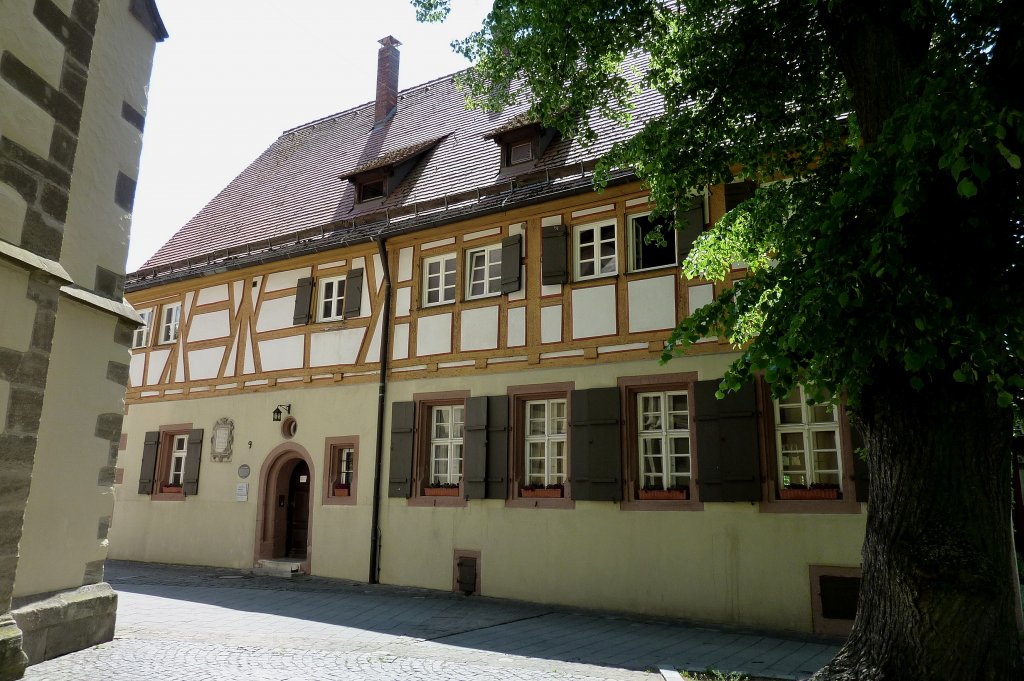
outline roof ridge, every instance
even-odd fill
[[[280,134],[279,138],[311,126],[352,113],[364,108],[374,106],[375,100],[370,101],[349,108],[299,125],[285,130]],[[459,70],[407,88],[399,91],[398,96],[400,98],[416,91],[450,79],[473,68],[471,66],[464,69]]]

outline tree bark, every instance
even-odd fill
[[[857,417],[865,436],[871,485],[858,612],[851,635],[835,659],[812,678],[816,681],[844,680],[873,681],[948,679],[980,681],[1006,681],[1024,678],[1017,623],[1012,541],[1009,527],[1012,493],[1010,483],[1012,422],[1010,410],[996,406],[991,390],[984,385],[938,384],[917,392],[909,387],[907,377],[896,369],[869,389]]]

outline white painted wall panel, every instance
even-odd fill
[[[713,301],[714,291],[712,284],[703,284],[688,287],[688,304],[689,314],[692,314],[705,305],[709,304]]]
[[[183,346],[183,339],[179,337],[178,344],[178,351],[174,363],[174,382],[185,382],[185,356]]]
[[[461,318],[461,329],[460,350],[467,351],[494,349],[498,348],[498,316],[499,308],[495,306],[463,310]]]
[[[526,293],[526,266],[521,266],[520,279],[521,285],[519,290],[508,294],[508,301],[517,301],[525,299]]]
[[[360,327],[313,334],[310,337],[310,366],[323,366],[355,363],[366,331],[365,327]],[[263,354],[264,368],[266,368],[266,358]]]
[[[228,288],[227,283],[215,286],[201,289],[198,295],[197,304],[201,305],[225,301],[228,300]]]
[[[574,289],[572,293],[572,337],[576,339],[610,335],[616,333],[616,298],[614,285]]]
[[[252,334],[247,332],[247,340],[245,348],[245,354],[243,360],[243,374],[248,374],[255,373],[254,346],[254,342]]]
[[[237,314],[242,301],[242,296],[244,292],[245,281],[237,281],[233,283],[233,302],[234,314]]]
[[[146,378],[146,384],[151,385],[159,383],[162,374],[164,370],[170,350],[155,350],[149,353],[149,363]]]
[[[410,314],[411,302],[411,287],[397,289],[396,298],[396,306],[395,317],[401,317],[407,316]]]
[[[418,321],[416,347],[416,354],[420,356],[427,355],[447,353],[451,352],[452,318],[451,312],[427,317],[420,317]]]
[[[261,306],[255,329],[260,332],[291,327],[293,322],[295,302],[295,296],[287,296],[283,298],[264,300]]]
[[[190,325],[188,338],[190,342],[227,337],[230,333],[230,316],[228,310],[221,310],[215,312],[195,315]]]
[[[380,292],[383,280],[383,270],[381,258],[379,254],[374,254],[372,257],[374,273],[375,287],[375,291],[379,293]]]
[[[398,360],[408,358],[409,354],[409,324],[396,324],[394,328],[392,354],[392,359]]]
[[[628,318],[630,333],[673,328],[676,324],[675,275],[629,282],[627,287],[628,299]]]
[[[541,343],[547,343],[560,342],[562,338],[562,305],[554,305],[541,308]]]
[[[242,335],[238,333],[232,341],[229,357],[225,366],[224,376],[229,377],[234,375],[237,356],[237,350],[240,336]]]
[[[145,364],[145,354],[133,354],[130,360],[129,367],[129,385],[132,387],[140,387],[143,383],[143,375]]]
[[[366,362],[377,362],[380,360],[381,344],[381,330],[383,325],[380,322],[380,312],[377,313],[377,322],[374,326],[374,331],[371,337],[369,346],[367,351]]]
[[[295,287],[300,278],[311,276],[311,267],[306,267],[297,269],[280,272],[275,272],[268,275],[266,289],[267,292],[281,290]]]
[[[302,367],[304,358],[304,335],[289,337],[258,342],[262,369],[268,371],[297,368]]]
[[[507,341],[508,347],[518,347],[526,344],[526,307],[516,307],[508,310]]]
[[[402,282],[412,279],[413,259],[413,248],[402,248],[399,253],[398,274],[398,281]]]
[[[225,348],[221,347],[217,347],[193,351],[188,352],[189,370],[189,375],[191,380],[197,380],[214,378],[218,375],[221,362],[223,358]]]

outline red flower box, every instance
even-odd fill
[[[333,489],[333,497],[346,497],[350,496],[350,488],[347,486],[343,487],[339,486],[335,486]]]
[[[427,486],[423,488],[424,496],[437,497],[458,497],[460,491],[458,486],[450,487]]]
[[[639,489],[639,500],[688,500],[688,489]]]
[[[159,488],[161,493],[176,494],[182,494],[182,486],[163,485]]]
[[[784,488],[780,490],[780,498],[784,500],[833,500],[838,499],[839,490],[834,488],[810,489],[788,489]]]
[[[523,498],[563,498],[563,490],[561,487],[553,488],[529,488],[525,487],[520,489],[520,496]]]

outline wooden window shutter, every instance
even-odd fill
[[[542,283],[546,285],[557,284],[564,284],[568,282],[567,258],[567,228],[561,225],[542,227]]]
[[[463,484],[466,498],[481,499],[486,497],[487,475],[488,417],[488,397],[473,397],[466,400],[465,423],[464,473]]]
[[[738,392],[729,394],[721,401],[715,398],[721,380],[698,381],[694,386],[698,481],[701,501],[760,501],[762,496],[755,387],[747,383]]]
[[[491,396],[487,398],[488,415],[487,420],[487,459],[486,482],[486,497],[494,499],[506,499],[508,494],[508,435],[509,413],[509,397],[503,396]]]
[[[344,310],[343,315],[346,319],[358,317],[360,315],[361,307],[362,292],[364,280],[364,269],[353,269],[348,272],[345,281],[345,285]]]
[[[394,498],[408,498],[411,494],[412,465],[414,446],[415,416],[415,402],[397,402],[392,404],[391,441],[391,453],[390,460],[388,496]]]
[[[502,240],[501,245],[501,293],[509,293],[519,291],[521,287],[522,234],[516,234]]]
[[[850,431],[852,448],[853,470],[853,474],[855,486],[855,498],[857,502],[868,502],[869,498],[870,482],[870,477],[867,462],[859,455],[858,450],[866,446],[862,433],[850,423]]]
[[[151,431],[145,433],[138,493],[141,494],[152,494],[154,488],[155,474],[160,442],[160,431]]]
[[[572,391],[571,396],[571,484],[572,497],[577,500],[616,501],[622,500],[620,391],[617,387]]]
[[[699,203],[695,203],[689,210],[678,214],[677,224],[678,228],[676,235],[677,255],[677,263],[681,263],[689,254],[695,241],[704,230],[705,223],[703,201],[699,199]]]
[[[736,183],[729,183],[725,185],[725,207],[726,211],[731,210],[754,195],[756,188],[756,184],[751,181],[748,180]]]
[[[310,317],[310,307],[312,298],[313,278],[302,278],[298,280],[296,287],[296,295],[293,319],[293,325],[303,325],[308,324]]]
[[[190,431],[188,438],[187,449],[183,474],[183,492],[186,496],[198,494],[198,486],[204,431],[203,429],[195,429]]]

